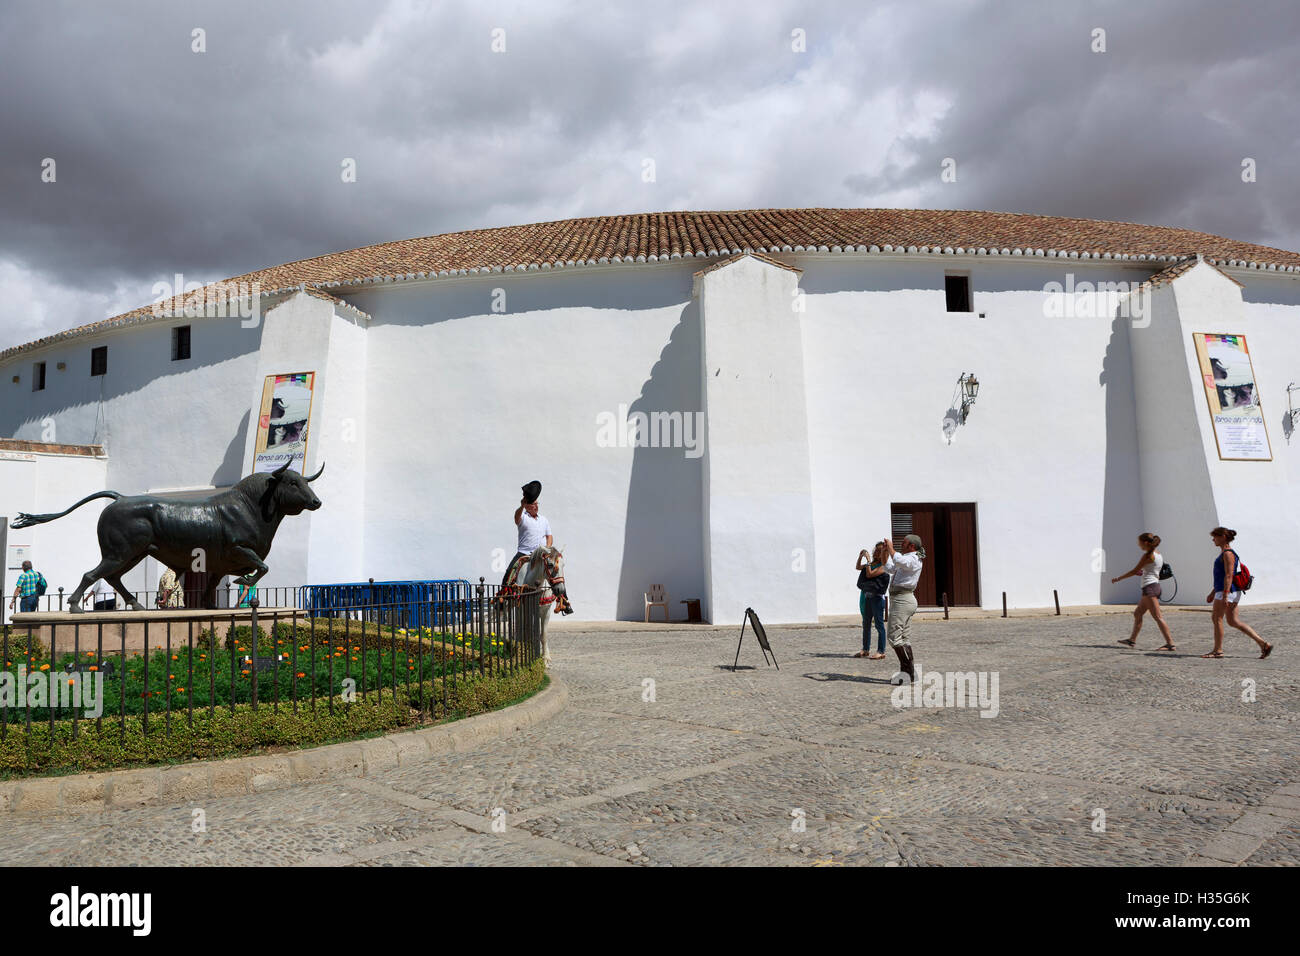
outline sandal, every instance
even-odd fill
[[[1161,646],[1156,650],[1168,650],[1173,651],[1177,649],[1175,645],[1167,643]]]
[[[1123,639],[1116,642],[1122,644],[1132,647],[1136,647],[1136,643],[1135,639]]]
[[[865,651],[860,651],[852,655],[853,658],[865,658],[869,656],[867,651],[863,650]]]
[[[1267,658],[1273,649],[1273,645],[1267,642],[1261,654],[1259,659],[1263,659]]]
[[[1224,657],[1224,655],[1220,650],[1219,652],[1211,651],[1211,652],[1201,655],[1202,659],[1219,659]]]
[[[886,655],[883,653],[876,653],[878,654],[869,655],[869,659],[876,660],[881,660],[886,658]]]

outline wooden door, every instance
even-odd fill
[[[939,592],[934,571],[934,546],[936,531],[937,506],[929,504],[899,504],[891,506],[891,529],[895,548],[899,549],[906,534],[913,533],[920,537],[927,552],[927,557],[914,593],[919,606],[932,606],[936,604]]]
[[[947,506],[948,513],[949,575],[950,583],[949,600],[953,606],[980,606],[980,600],[975,511],[975,503],[956,503]]]
[[[978,554],[974,503],[903,503],[891,505],[891,525],[896,549],[908,532],[918,534],[927,553],[915,594],[919,606],[940,606],[945,594],[950,606],[979,606]]]

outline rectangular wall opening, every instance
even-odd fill
[[[900,503],[891,505],[891,528],[895,548],[899,549],[904,536],[912,532],[920,536],[927,555],[915,595],[920,606],[940,606],[946,593],[949,606],[980,606],[977,532],[975,503]]]

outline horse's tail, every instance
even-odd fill
[[[10,527],[14,529],[20,529],[55,520],[68,514],[90,501],[101,498],[111,498],[115,500],[125,497],[116,491],[105,490],[90,495],[82,499],[67,509],[59,513],[33,515],[21,512]]]

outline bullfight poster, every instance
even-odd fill
[[[287,461],[294,462],[290,467],[301,472],[305,463],[315,372],[301,372],[266,376],[264,383],[254,455],[253,473],[272,472]]]
[[[1220,460],[1272,461],[1272,455],[1251,358],[1244,335],[1228,334],[1194,333],[1193,337],[1205,389]]]

